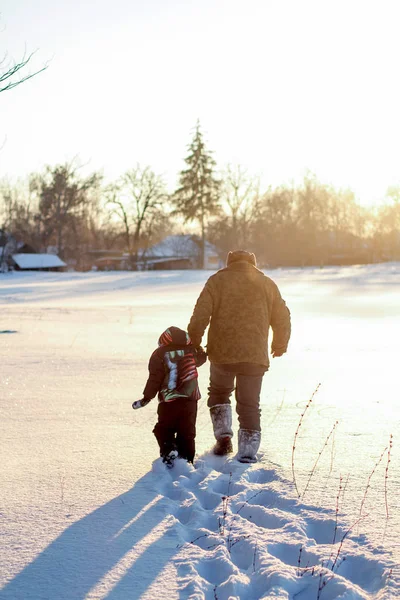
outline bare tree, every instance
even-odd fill
[[[7,53],[0,62],[0,92],[3,92],[12,89],[17,86],[38,74],[42,72],[48,68],[48,63],[40,69],[24,75],[21,72],[30,62],[36,52],[32,52],[27,57],[26,53],[19,62],[14,61],[9,59]]]
[[[107,203],[112,208],[111,212],[111,216],[115,215],[122,223],[123,227],[123,236],[125,240],[125,246],[130,256],[132,256],[132,244],[131,240],[132,236],[132,226],[129,214],[129,209],[119,195],[120,191],[120,188],[118,184],[111,184],[106,191]]]
[[[229,165],[223,174],[222,181],[222,199],[225,204],[230,214],[232,239],[239,245],[247,246],[248,228],[255,215],[259,194],[259,182],[256,178],[249,176],[248,171],[239,165],[234,166]]]
[[[375,219],[375,224],[374,241],[379,250],[379,254],[385,259],[396,260],[400,259],[400,186],[395,186],[388,189],[386,195],[386,203],[378,209]]]
[[[8,232],[4,230],[0,229],[0,273],[7,272],[8,268],[8,259],[12,253],[16,251],[16,241],[14,237]]]
[[[139,164],[134,168],[128,170],[122,177],[119,183],[112,186],[108,191],[108,205],[112,207],[113,214],[122,222],[127,250],[131,258],[131,264],[136,265],[141,237],[144,233],[149,237],[158,218],[168,197],[165,189],[165,185],[161,177],[155,174],[149,166],[142,168]]]
[[[0,186],[0,273],[8,270],[8,260],[11,255],[17,251],[17,240],[20,232],[25,232],[24,237],[30,239],[32,230],[32,211],[23,189],[20,183],[12,185],[7,179],[1,181]]]
[[[3,229],[8,229],[18,240],[22,239],[27,243],[36,246],[38,242],[35,226],[37,219],[37,200],[30,191],[26,181],[22,180],[11,182],[5,179],[0,184],[0,199],[2,203],[2,214],[0,219]]]
[[[258,203],[257,210],[257,217],[252,224],[251,229],[252,237],[261,263],[266,265],[277,264],[289,264],[298,251],[294,247],[296,243],[296,237],[295,233],[296,227],[296,210],[297,190],[293,187],[284,185],[275,189],[269,188],[262,196]]]
[[[57,251],[63,258],[65,247],[65,236],[73,230],[74,220],[81,219],[83,206],[90,202],[91,195],[97,193],[101,179],[101,174],[95,173],[85,178],[80,177],[78,173],[79,168],[69,163],[52,167],[47,167],[45,173],[32,177],[30,185],[31,191],[36,193],[38,198],[39,224],[43,246],[52,243],[57,246]]]

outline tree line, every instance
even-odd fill
[[[39,251],[51,249],[78,269],[86,269],[88,251],[112,250],[127,254],[129,267],[135,269],[139,259],[151,245],[172,233],[181,233],[192,222],[197,228],[203,257],[206,240],[216,245],[223,259],[229,249],[242,248],[256,252],[260,266],[346,264],[400,259],[400,188],[390,189],[380,209],[368,209],[360,205],[351,191],[338,189],[322,183],[310,172],[301,183],[262,189],[259,180],[239,165],[230,165],[222,171],[218,169],[212,153],[206,146],[201,128],[198,122],[189,145],[184,168],[178,175],[178,183],[174,192],[168,192],[164,180],[148,166],[135,165],[111,184],[105,184],[102,174],[97,172],[84,176],[76,162],[46,167],[43,172],[31,174],[25,184],[3,180],[0,185],[0,262],[6,246],[17,239]]]

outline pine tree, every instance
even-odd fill
[[[173,198],[175,213],[183,216],[185,222],[197,221],[201,229],[201,267],[204,268],[205,258],[206,225],[209,217],[218,213],[220,208],[219,197],[220,181],[215,177],[214,170],[216,164],[210,152],[206,149],[199,122],[197,123],[193,138],[189,148],[189,153],[185,160],[188,168],[180,172],[178,189],[174,193]]]

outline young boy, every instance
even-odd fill
[[[149,376],[143,392],[143,399],[133,402],[132,408],[137,409],[146,405],[158,392],[158,421],[153,430],[155,436],[159,445],[161,457],[166,466],[172,468],[175,457],[182,457],[192,464],[195,453],[196,420],[197,412],[197,401],[201,397],[198,382],[197,366],[201,366],[205,362],[207,357],[205,351],[200,347],[195,349],[187,332],[177,327],[172,326],[163,332],[158,341],[158,347],[151,356],[149,362]]]

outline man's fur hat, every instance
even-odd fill
[[[228,266],[234,262],[248,262],[254,266],[256,266],[256,258],[255,254],[244,250],[235,250],[228,253],[226,262],[227,266]]]

